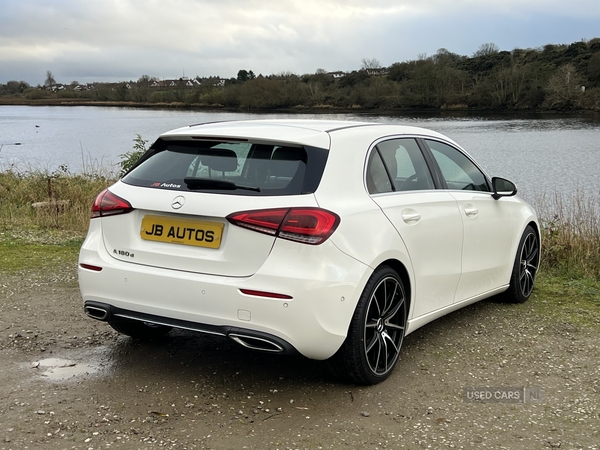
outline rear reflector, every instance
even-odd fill
[[[97,196],[93,204],[91,218],[102,217],[127,213],[133,210],[133,208],[129,202],[114,194],[107,189],[105,189]]]
[[[227,216],[227,220],[232,224],[266,234],[298,242],[314,245],[322,244],[335,230],[340,222],[340,218],[334,213],[320,208],[306,207],[282,208],[238,212]]]
[[[81,262],[80,267],[88,270],[95,271],[97,272],[102,271],[103,268],[99,266],[90,265],[88,264],[82,263]]]
[[[240,289],[241,292],[247,295],[257,296],[270,298],[283,299],[292,299],[293,297],[289,295],[285,294],[274,293],[270,292],[253,290],[245,289]]]

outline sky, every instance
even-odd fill
[[[47,71],[51,71],[57,82],[69,84],[74,81],[81,83],[137,80],[143,75],[163,79],[216,76],[232,79],[242,69],[265,75],[286,73],[303,74],[315,73],[318,69],[347,72],[360,69],[363,60],[377,60],[382,67],[435,54],[441,48],[460,55],[471,56],[483,44],[493,43],[501,50],[540,48],[547,44],[566,44],[600,37],[600,0],[68,0],[0,0],[0,84],[11,80],[25,81],[33,86],[44,83]]]

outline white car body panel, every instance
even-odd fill
[[[401,192],[389,194],[380,194],[373,197],[374,201],[380,206],[403,240],[407,248],[415,275],[414,294],[420,301],[413,303],[411,318],[420,316],[449,305],[453,303],[461,275],[461,269],[463,237],[463,226],[455,200],[446,192],[441,190],[436,192]]]
[[[302,246],[279,239],[273,248],[272,255],[256,274],[248,277],[226,277],[171,270],[117,261],[108,253],[99,238],[100,221],[93,221],[80,256],[80,261],[103,267],[101,273],[79,267],[79,278],[84,299],[91,301],[109,301],[113,306],[159,316],[211,325],[249,328],[275,335],[286,340],[304,356],[314,359],[327,359],[337,350],[345,338],[348,323],[354,311],[359,284],[370,276],[372,269],[338,251],[332,243],[327,242],[319,246]],[[290,295],[291,299],[272,299],[242,294],[239,289],[268,290]]]
[[[458,205],[464,225],[464,238],[462,262],[462,274],[455,301],[460,302],[502,286],[506,286],[512,269],[514,257],[513,246],[517,244],[513,242],[515,234],[514,223],[508,224],[503,218],[514,216],[513,211],[515,204],[510,198],[503,198],[495,200],[487,193],[456,191],[451,191],[448,193],[457,200]]]
[[[491,291],[483,293],[477,296],[458,302],[456,302],[446,307],[435,310],[423,315],[408,320],[405,334],[407,335],[415,331],[419,328],[435,320],[460,309],[469,305],[480,301],[501,293],[506,290],[506,286],[503,286]]]

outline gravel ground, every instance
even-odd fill
[[[596,327],[579,327],[541,313],[544,300],[535,294],[525,305],[506,305],[486,300],[430,324],[407,336],[400,360],[392,376],[380,385],[365,387],[342,384],[331,378],[322,363],[295,357],[277,357],[247,351],[228,341],[175,330],[163,341],[150,344],[133,341],[84,316],[74,269],[0,276],[0,358],[0,449],[243,449],[336,449],[340,448],[395,449],[483,448],[530,449],[600,449],[600,404],[599,333]],[[525,387],[533,393],[524,403],[469,402],[464,388],[503,387],[522,393]]]

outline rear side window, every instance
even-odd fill
[[[415,140],[410,138],[401,138],[381,142],[372,150],[367,167],[366,178],[368,191],[372,194],[399,191],[423,190],[434,189],[434,183],[424,157]]]
[[[211,192],[240,195],[295,195],[314,192],[320,181],[328,154],[326,150],[320,149],[279,145],[254,144],[247,142],[222,142],[166,141],[158,140],[139,164],[123,178],[123,182],[132,185],[163,189]]]

